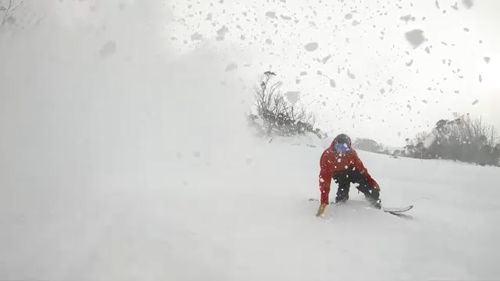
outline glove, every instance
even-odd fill
[[[328,204],[321,204],[319,207],[318,211],[316,215],[318,217],[322,215],[323,215],[324,212],[327,205]]]

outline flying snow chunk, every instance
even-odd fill
[[[223,25],[225,26],[223,26],[218,30],[217,31],[217,35],[221,37],[224,37],[229,30],[227,27],[228,26]]]
[[[307,51],[311,52],[317,50],[319,48],[319,44],[316,42],[312,42],[307,44],[303,47],[307,50],[305,51]]]
[[[412,16],[411,14],[407,14],[409,15],[401,16],[400,19],[401,20],[405,22],[409,22],[411,20]]]
[[[476,100],[471,104],[473,105],[475,105],[480,101]]]
[[[333,88],[337,87],[336,86],[336,82],[332,79],[330,79],[330,86]]]
[[[348,77],[351,79],[355,79],[357,77],[352,73],[351,73],[349,69],[347,72]]]
[[[117,42],[109,40],[111,41],[108,41],[104,44],[99,53],[99,54],[101,58],[105,58],[109,57],[115,53],[116,51],[116,43]]]
[[[430,134],[425,140],[424,138],[423,145],[427,150],[436,140],[436,135],[432,134]]]
[[[265,13],[266,16],[273,19],[278,19],[275,12],[269,11]]]
[[[203,37],[202,35],[198,33],[195,33],[191,35],[191,40],[193,41],[197,41],[202,39]]]
[[[231,71],[236,70],[238,69],[238,65],[234,63],[230,63],[232,64],[227,65],[225,69],[226,72],[230,72]]]
[[[415,29],[405,33],[405,37],[408,42],[415,48],[422,44],[426,39],[424,35],[423,36],[423,31],[418,29]]]
[[[296,91],[289,91],[284,94],[287,98],[289,102],[293,104],[297,102],[298,101],[300,92]]]
[[[247,164],[247,165],[251,165],[254,161],[254,159],[249,157],[248,156],[245,160]]]
[[[462,2],[464,6],[468,9],[470,9],[473,5],[473,1],[471,0],[463,0]]]
[[[488,64],[490,62],[491,58],[489,57],[484,57],[485,64],[486,62]]]

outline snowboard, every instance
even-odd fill
[[[383,207],[379,210],[381,210],[388,213],[395,214],[395,215],[403,213],[412,209],[413,207],[413,205],[408,205],[410,206],[394,207]],[[344,204],[346,203],[337,203],[331,202],[330,205],[334,205],[339,206]],[[314,201],[319,202],[319,200],[315,198],[310,198],[309,201]]]
[[[413,207],[413,205],[408,205],[410,206],[402,207],[394,207],[390,208],[386,207],[382,207],[382,209],[384,212],[395,213],[402,213],[411,210]]]

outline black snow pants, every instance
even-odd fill
[[[365,175],[356,170],[350,170],[347,172],[343,172],[336,174],[332,176],[333,180],[338,184],[338,188],[335,201],[336,203],[346,201],[349,199],[349,192],[351,183],[358,183],[357,189],[364,194],[366,199],[373,204],[380,203],[380,195],[379,191],[374,188],[370,183]]]

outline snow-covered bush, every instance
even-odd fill
[[[16,23],[16,16],[15,18],[14,13],[24,2],[24,0],[0,0],[0,26],[4,25],[11,24],[11,25]]]
[[[258,86],[255,87],[254,102],[254,113],[248,116],[250,126],[255,130],[258,135],[267,137],[278,136],[288,137],[298,135],[303,135],[308,132],[314,133],[319,138],[324,138],[326,135],[320,129],[314,128],[315,119],[315,115],[307,111],[304,106],[300,104],[298,94],[294,95],[286,95],[281,90],[283,85],[281,81],[275,79],[276,75],[275,72],[267,71],[260,77]]]

